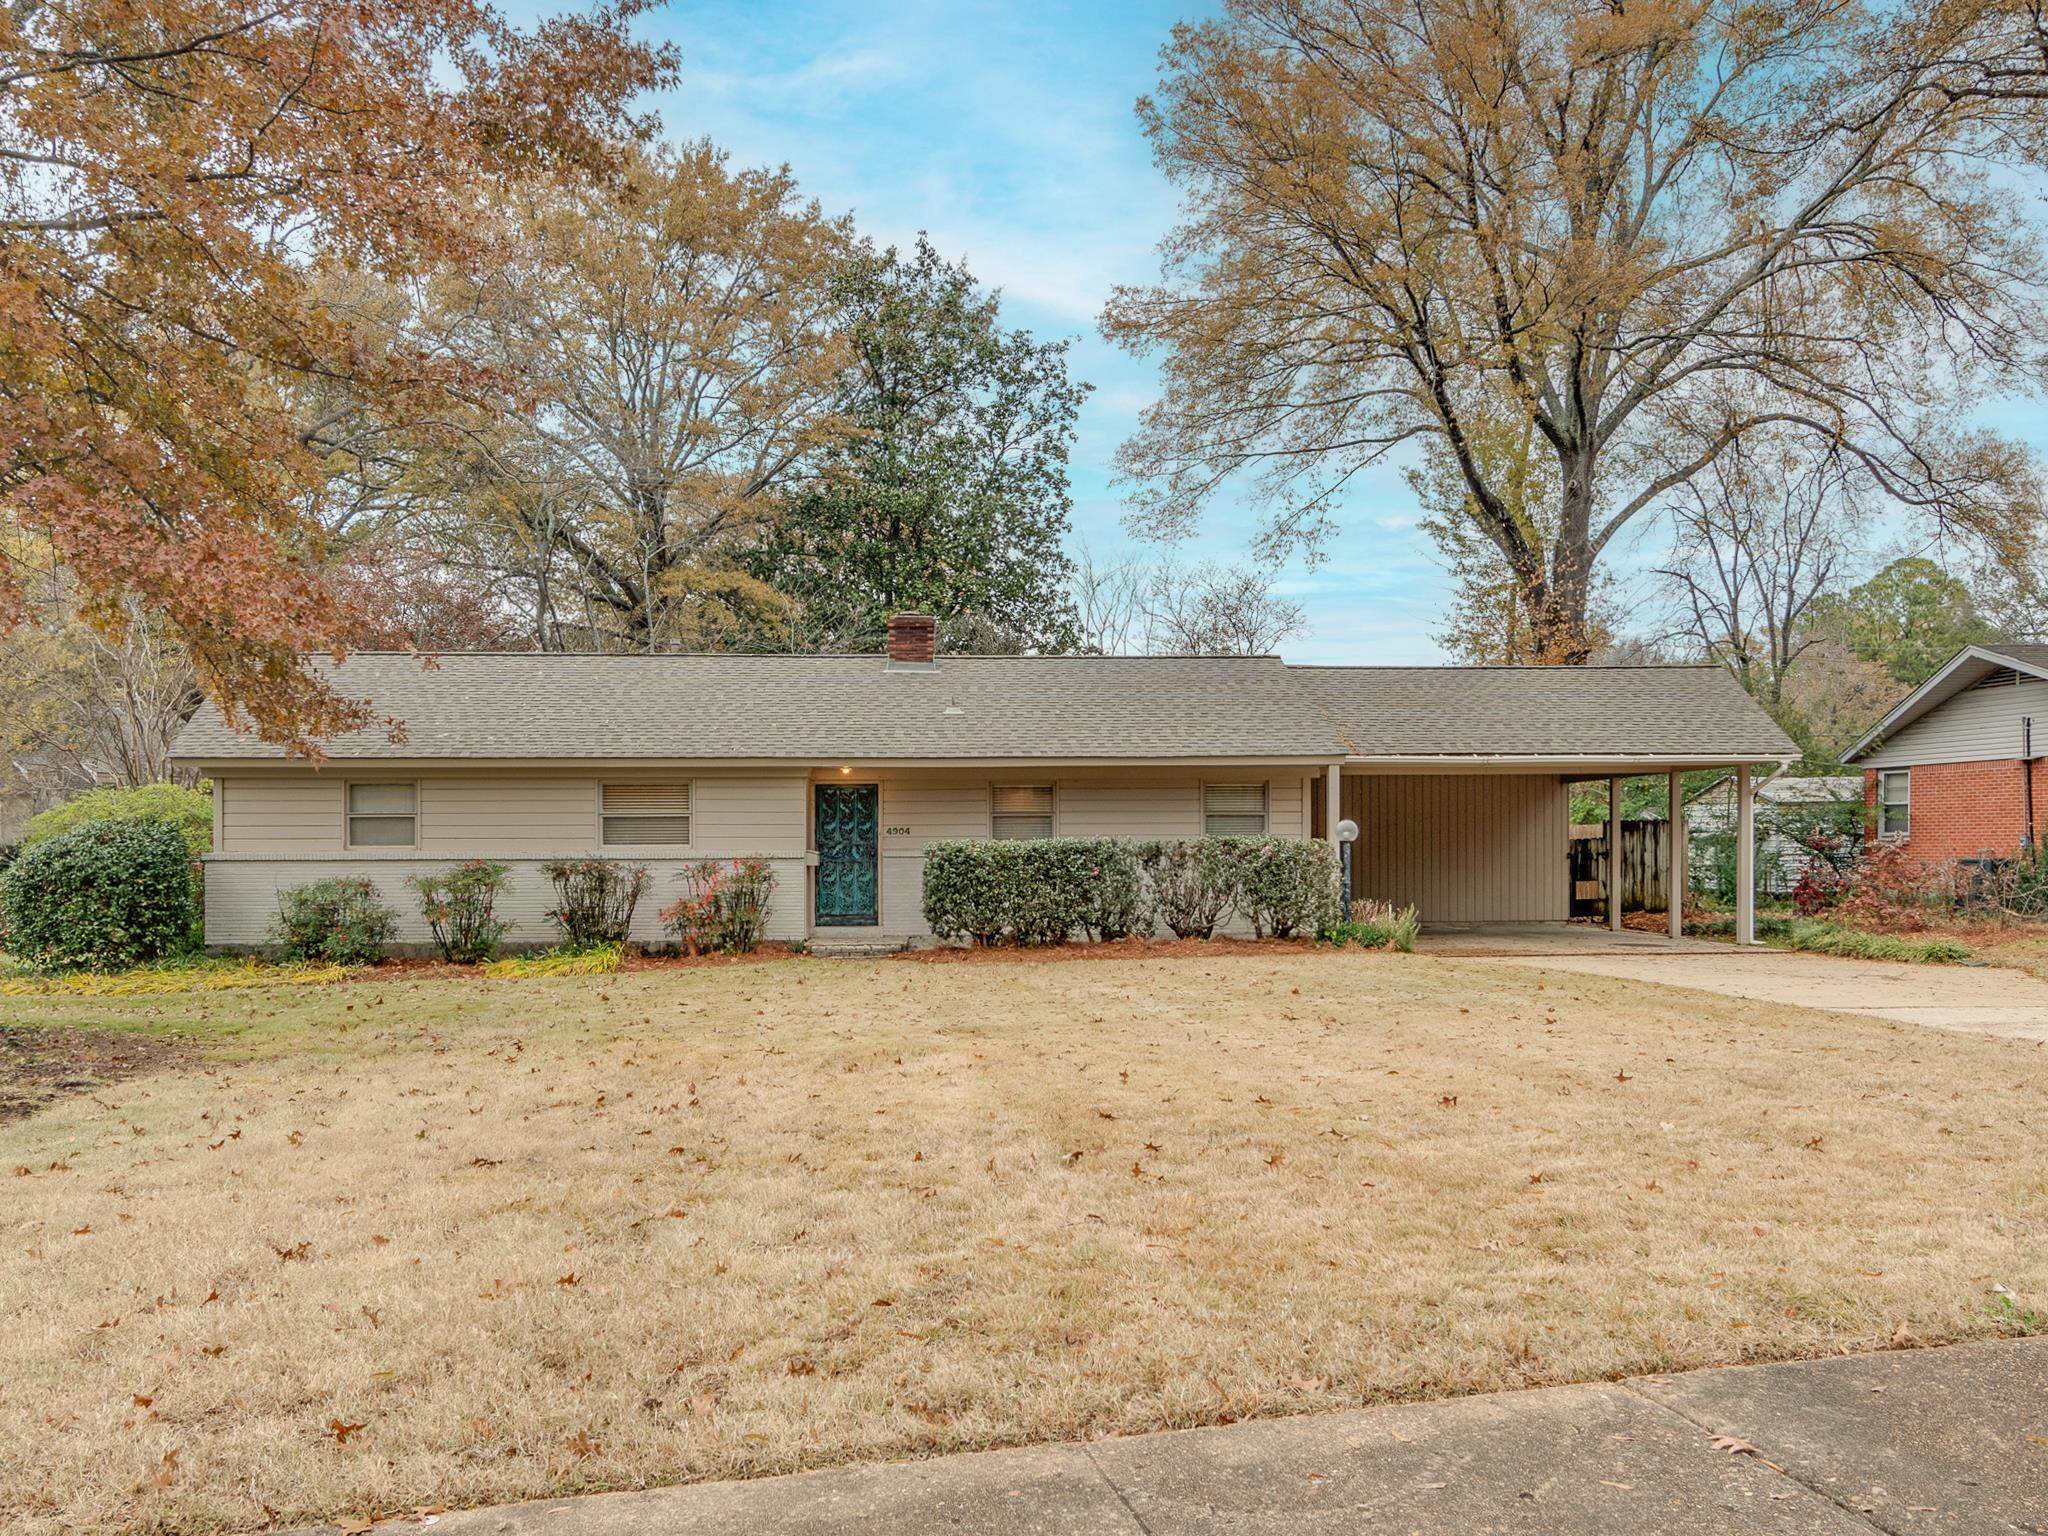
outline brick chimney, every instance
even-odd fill
[[[889,619],[887,653],[889,664],[930,665],[936,661],[936,617],[925,614],[896,614]]]

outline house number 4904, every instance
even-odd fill
[[[910,836],[912,829],[906,825],[897,825],[885,827],[885,835],[894,836]]]

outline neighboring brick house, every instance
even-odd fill
[[[1844,762],[1862,767],[1870,836],[1900,842],[1912,856],[1930,863],[1982,856],[2005,857],[2036,845],[2048,804],[2048,644],[2011,644],[1967,647],[1906,698],[1845,755]]]

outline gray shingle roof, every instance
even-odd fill
[[[1376,757],[1436,756],[1681,757],[1761,760],[1796,754],[1797,748],[1725,669],[1717,666],[1485,668],[1292,667],[1290,671],[1309,698],[1323,710],[1352,755]]]
[[[2048,669],[2048,644],[2027,642],[2000,642],[1983,645],[1980,649],[2033,668]]]
[[[331,671],[338,689],[405,723],[406,741],[394,745],[379,731],[359,732],[326,745],[335,758],[655,758],[752,759],[1178,758],[1332,756],[1339,751],[1328,722],[1303,704],[1277,658],[944,657],[934,670],[891,670],[878,656],[468,654],[444,656],[431,671],[405,654],[358,654]],[[191,758],[279,757],[279,750],[228,729],[209,703],[180,734],[175,751]]]
[[[845,760],[1318,758],[1344,755],[1775,758],[1796,749],[1721,668],[1292,668],[1271,657],[943,657],[933,669],[890,669],[876,656],[456,654],[429,668],[413,655],[361,653],[328,670],[340,691],[405,724],[402,742],[370,729],[325,744],[334,759],[746,759]],[[282,750],[229,728],[209,702],[179,734],[176,755],[199,760],[280,758]]]

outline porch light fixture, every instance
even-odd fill
[[[839,771],[844,776],[850,776],[851,771],[850,766],[842,766]]]

